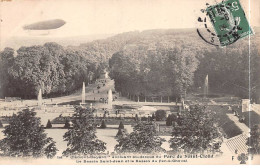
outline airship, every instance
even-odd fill
[[[49,20],[37,22],[27,25],[23,26],[24,31],[25,30],[28,30],[30,34],[33,33],[33,34],[36,33],[36,34],[41,33],[40,35],[45,35],[49,34],[51,30],[53,30],[57,29],[61,27],[65,24],[67,23],[64,20],[60,19],[52,19],[54,20]]]

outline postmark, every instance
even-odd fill
[[[212,45],[217,46],[226,46],[232,44],[238,40],[253,34],[253,32],[245,15],[245,13],[239,1],[240,0],[226,0],[214,5],[205,4],[207,5],[207,6],[205,10],[203,9],[200,11],[206,15],[204,18],[199,16],[198,21],[199,22],[203,24],[204,24],[205,30],[203,30],[210,34],[209,35],[208,40],[204,37],[199,29],[197,29],[198,35],[206,42]],[[208,19],[213,27],[213,31],[209,29],[210,24],[208,23]]]

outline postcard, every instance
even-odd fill
[[[5,165],[241,165],[260,165],[260,13],[260,0],[254,0],[98,0],[0,0],[0,164]]]

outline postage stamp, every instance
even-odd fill
[[[242,38],[247,36],[253,34],[253,32],[245,15],[245,13],[239,1],[240,0],[225,0],[227,1],[223,1],[218,4],[207,7],[206,10],[208,16],[213,26],[219,40],[221,46],[226,46],[231,44]]]

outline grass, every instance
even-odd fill
[[[226,138],[231,138],[236,136],[242,133],[241,129],[236,126],[234,122],[235,121],[229,121],[225,123],[221,126],[221,127],[225,133],[226,137],[227,136]]]
[[[259,114],[255,113],[257,112],[251,111],[247,111],[249,112],[245,112],[241,113],[245,116],[245,120],[244,122],[249,128],[255,126],[253,125],[258,125],[260,122],[260,118]]]
[[[226,106],[219,106],[215,105],[217,106],[208,106],[208,109],[212,111],[216,112],[216,119],[219,125],[222,129],[224,133],[226,138],[231,138],[238,135],[242,133],[242,131],[235,123],[235,122],[230,119],[227,115],[228,111],[228,107]]]
[[[227,115],[227,113],[231,113],[233,112],[228,110],[228,106],[211,105],[213,106],[208,106],[207,109],[212,111],[216,112],[216,119],[223,132],[225,137],[229,139],[230,138],[234,137],[242,133],[242,131],[235,123],[235,122],[230,119]],[[164,123],[160,123],[160,132],[157,134],[162,135],[171,135],[172,129],[172,127],[166,126],[165,123],[165,121],[163,121]],[[255,119],[254,122],[256,123],[260,121],[260,118],[257,119],[259,120]],[[252,124],[252,120],[251,118],[251,122]],[[233,109],[233,106],[232,107]]]

